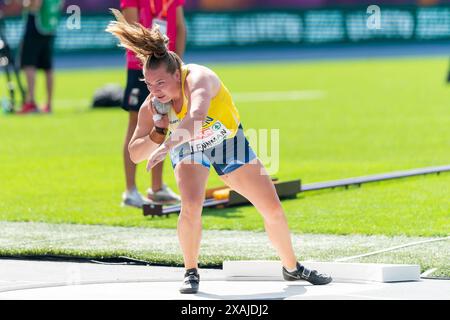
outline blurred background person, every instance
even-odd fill
[[[128,145],[135,130],[137,123],[139,109],[149,94],[149,91],[145,83],[141,79],[143,78],[141,62],[137,58],[131,51],[127,51],[126,57],[127,63],[127,82],[122,106],[129,114],[128,126],[124,143],[123,151],[126,181],[126,190],[122,196],[123,201],[122,205],[131,206],[141,208],[143,204],[148,203],[148,199],[155,203],[162,203],[166,204],[175,203],[180,201],[180,197],[167,186],[163,182],[163,161],[152,169],[151,180],[151,187],[147,191],[147,199],[137,191],[135,179],[136,173],[136,165],[131,161],[128,149]],[[184,0],[121,0],[120,6],[124,16],[129,23],[138,22],[149,29],[155,24],[159,25],[161,31],[169,37],[169,49],[176,52],[181,57],[183,57],[186,44],[186,31],[183,8]]]
[[[198,4],[202,9],[207,10],[213,11],[222,10],[231,10],[239,8],[239,9],[250,8],[257,5],[257,0],[228,0],[224,1],[212,0],[198,0]]]
[[[23,5],[25,21],[25,31],[20,50],[20,64],[25,73],[27,85],[27,89],[25,102],[22,107],[21,113],[39,112],[35,98],[35,90],[36,70],[40,69],[44,70],[46,79],[47,99],[42,111],[48,113],[52,112],[53,78],[53,46],[61,10],[63,6],[63,0],[24,0]]]

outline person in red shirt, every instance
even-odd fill
[[[174,203],[180,201],[180,197],[164,184],[162,175],[163,169],[163,161],[152,169],[152,186],[147,191],[147,198],[143,197],[137,190],[135,181],[136,169],[136,165],[131,161],[128,149],[128,145],[135,130],[137,124],[138,114],[140,108],[149,94],[150,93],[144,81],[142,81],[143,76],[142,69],[143,67],[140,61],[133,52],[127,50],[126,56],[127,68],[127,81],[122,108],[129,112],[129,117],[128,126],[123,149],[127,190],[124,192],[122,205],[126,205],[140,208],[150,200],[155,203],[161,203],[165,204]],[[184,0],[121,0],[120,5],[123,14],[128,23],[133,23],[137,22],[149,29],[158,24],[161,32],[169,37],[169,50],[174,51],[182,57],[184,53],[186,41],[186,31],[183,8]]]

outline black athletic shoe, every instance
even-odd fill
[[[293,272],[288,272],[283,266],[282,270],[283,276],[286,281],[291,281],[304,280],[309,282],[314,285],[324,285],[329,283],[333,280],[329,275],[320,274],[315,270],[310,270],[301,265],[302,264],[297,263],[297,270]]]
[[[185,277],[182,285],[180,289],[180,293],[185,294],[193,294],[198,292],[199,286],[200,277],[198,273],[197,269],[193,268],[194,269],[190,269],[186,270]]]

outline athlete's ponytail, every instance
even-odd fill
[[[119,10],[115,9],[111,9],[117,21],[111,21],[105,30],[118,38],[121,46],[135,53],[137,58],[142,62],[143,66],[147,69],[157,69],[161,63],[167,64],[167,72],[172,74],[177,70],[181,68],[182,61],[176,53],[169,50],[167,47],[169,40],[166,36],[161,33],[158,27],[150,29],[148,29],[138,23],[129,24]]]

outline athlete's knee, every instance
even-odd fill
[[[202,201],[192,201],[192,200],[187,203],[183,203],[183,200],[182,202],[180,215],[180,219],[189,220],[187,221],[193,222],[197,222],[202,219],[201,218],[202,209],[203,203]]]
[[[274,203],[269,205],[263,210],[262,214],[266,222],[271,223],[278,223],[286,220],[286,217],[284,211],[279,203]]]

